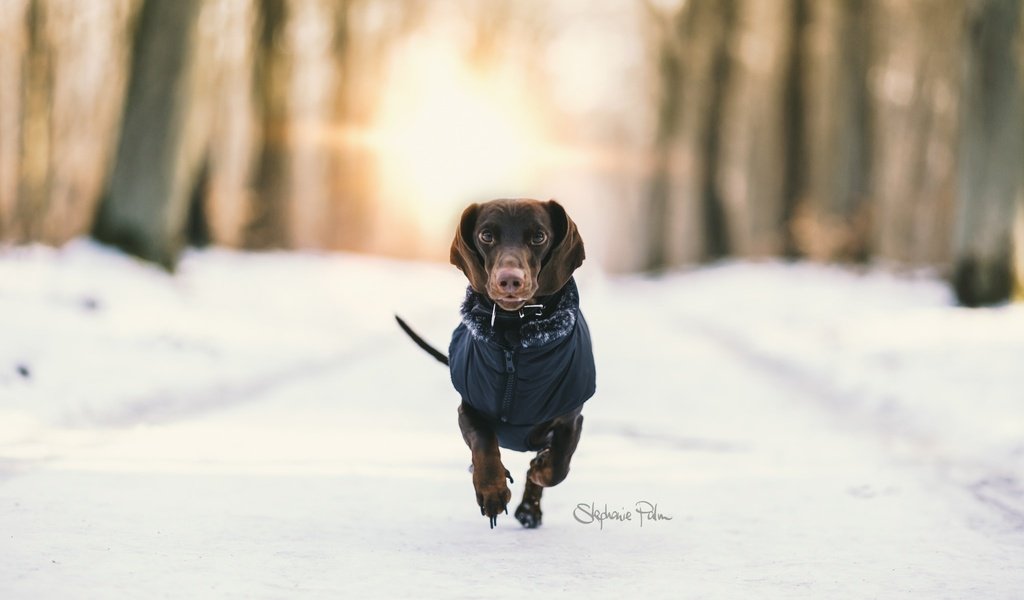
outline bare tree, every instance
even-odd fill
[[[695,0],[685,3],[672,14],[660,17],[665,23],[655,55],[659,72],[659,86],[654,155],[655,165],[648,187],[647,249],[645,267],[657,270],[674,264],[711,260],[727,255],[731,247],[722,192],[718,177],[723,139],[724,105],[732,78],[733,65],[730,50],[736,16],[735,0]]]
[[[873,38],[869,78],[872,150],[871,155],[870,214],[872,255],[891,264],[948,266],[950,260],[951,238],[957,171],[957,135],[960,119],[960,97],[964,2],[936,4],[890,0],[875,0],[871,6]]]
[[[790,104],[789,112],[798,130],[789,135],[791,146],[794,139],[803,139],[804,150],[789,160],[790,169],[800,165],[801,173],[791,179],[790,197],[797,200],[796,214],[791,215],[792,245],[788,250],[818,260],[863,260],[867,258],[871,143],[870,99],[867,85],[871,49],[870,2],[866,0],[829,0],[813,2],[797,1],[806,13],[806,24],[797,33],[801,59],[793,69],[799,80],[800,101]]]
[[[1016,204],[1024,183],[1021,161],[1024,150],[1024,114],[1022,107],[1021,75],[1017,47],[1021,18],[1018,2],[1011,0],[987,0],[973,5],[968,14],[965,48],[966,62],[956,226],[954,240],[954,267],[952,282],[959,301],[966,306],[978,306],[1008,300],[1012,291],[1012,235]]]
[[[255,95],[260,101],[261,140],[256,169],[255,193],[253,199],[251,218],[244,237],[246,246],[260,248],[286,246],[286,218],[290,184],[288,161],[288,151],[290,135],[288,117],[288,60],[284,38],[288,15],[286,0],[260,0],[257,22],[258,38],[256,53]]]
[[[259,100],[254,92],[257,0],[204,0],[197,51],[203,58],[199,65],[198,101],[203,107],[202,112],[207,178],[197,189],[201,197],[190,213],[206,223],[211,243],[233,247],[243,246],[246,226],[251,218],[256,157],[258,152],[257,109]]]
[[[173,269],[186,238],[186,226],[190,204],[194,197],[199,165],[198,155],[191,151],[187,121],[194,99],[191,77],[194,64],[193,47],[202,0],[146,0],[142,7],[134,43],[133,60],[120,140],[109,193],[102,203],[95,223],[94,234],[99,240],[116,245],[131,253]]]
[[[673,146],[679,144],[678,136],[683,102],[684,78],[684,57],[676,30],[680,22],[689,17],[690,3],[685,3],[671,11],[663,12],[647,1],[646,5],[657,38],[655,51],[655,60],[658,79],[655,102],[657,106],[653,156],[654,164],[649,184],[647,213],[645,270],[657,272],[665,269],[671,264],[668,251],[670,232],[670,206],[673,182],[671,175]]]
[[[22,236],[16,229],[16,213],[19,195],[18,190],[20,178],[20,151],[23,125],[21,116],[22,108],[23,69],[22,64],[26,42],[26,11],[29,0],[11,0],[0,4],[0,240],[16,240]]]
[[[45,213],[50,199],[53,131],[50,118],[53,81],[53,47],[47,42],[46,29],[47,13],[45,3],[39,0],[29,1],[26,8],[27,32],[23,86],[23,101],[21,105],[21,130],[18,196],[13,214],[17,230],[14,237],[19,241],[37,240],[42,237],[42,217]]]
[[[790,142],[799,143],[799,136],[793,140],[787,139],[786,122],[788,79],[793,52],[794,31],[796,3],[765,2],[761,0],[740,0],[737,4],[735,30],[729,47],[730,69],[727,93],[720,104],[721,117],[713,122],[719,127],[721,140],[717,168],[714,175],[725,213],[730,251],[739,256],[766,256],[779,254],[783,249],[783,234],[787,213],[787,147]]]

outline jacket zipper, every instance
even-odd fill
[[[504,352],[506,376],[506,382],[503,399],[499,416],[501,422],[507,422],[507,416],[512,400],[515,378],[514,352],[506,349]]]

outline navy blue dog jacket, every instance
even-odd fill
[[[519,451],[540,449],[530,444],[530,434],[534,427],[580,406],[595,394],[596,378],[590,333],[579,307],[579,296],[575,282],[571,277],[562,290],[548,299],[549,304],[537,318],[525,318],[509,324],[506,318],[494,325],[494,306],[490,299],[469,287],[461,309],[461,322],[454,331],[448,353],[451,379],[461,398],[487,420],[495,432],[501,447]]]

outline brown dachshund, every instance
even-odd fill
[[[452,382],[463,399],[458,411],[460,430],[472,453],[473,484],[478,506],[493,528],[500,513],[505,512],[512,495],[505,481],[513,479],[501,461],[499,447],[521,451],[537,451],[527,474],[523,499],[514,514],[523,526],[533,528],[541,524],[540,498],[544,487],[553,487],[565,479],[582,431],[582,406],[595,392],[595,371],[589,330],[579,307],[579,295],[572,275],[586,257],[576,225],[556,201],[496,200],[465,209],[451,247],[451,262],[463,271],[470,283],[461,311],[462,319],[453,334],[448,357],[428,345],[399,319],[399,324],[418,344],[450,367]]]

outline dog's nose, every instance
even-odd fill
[[[525,275],[523,269],[513,268],[502,268],[497,273],[497,281],[499,289],[504,293],[509,294],[517,294],[523,288],[525,279],[524,278]]]

